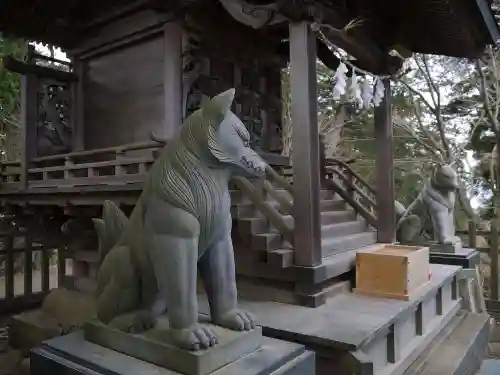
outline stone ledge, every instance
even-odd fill
[[[86,341],[83,336],[83,331],[78,331],[71,334],[46,341],[39,347],[33,350],[30,355],[31,365],[31,373],[39,375],[49,374],[72,373],[76,370],[82,373],[90,373],[98,375],[113,374],[133,375],[144,374],[169,375],[179,375],[179,373],[171,370],[165,369],[118,352]],[[302,345],[263,337],[262,348],[212,373],[211,375],[311,375],[315,375],[314,353],[306,351]]]
[[[258,318],[258,324],[262,326],[264,335],[297,342],[307,345],[313,345],[350,351],[354,351],[374,340],[387,334],[389,327],[406,314],[413,313],[421,302],[427,299],[429,295],[436,294],[443,285],[452,281],[461,267],[431,264],[433,278],[423,290],[412,301],[401,301],[357,295],[350,293],[343,294],[327,300],[326,304],[316,308],[310,308],[273,302],[251,301],[240,300],[239,306],[251,312]],[[202,313],[209,314],[209,308],[205,296],[199,296],[199,308]]]
[[[110,327],[96,320],[91,320],[84,325],[84,336],[86,340],[95,344],[130,356],[146,362],[152,363],[158,366],[188,375],[206,375],[259,349],[262,343],[262,329],[258,327],[250,331],[237,332],[207,323],[219,338],[219,344],[214,347],[208,349],[192,351],[181,349],[175,346],[169,333],[169,325],[167,317],[160,317],[153,329],[140,334],[131,334]]]

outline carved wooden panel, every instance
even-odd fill
[[[164,97],[163,92],[164,52],[163,38],[157,38],[126,47],[92,59],[88,61],[84,84],[85,106],[84,116],[85,130],[85,148],[89,149],[116,146],[123,144],[148,140],[151,131],[156,131],[164,126]]]
[[[276,52],[277,40],[266,40],[262,34],[226,19],[221,15],[217,15],[217,23],[212,19],[210,23],[202,17],[191,17],[186,22],[183,49],[184,64],[183,81],[185,114],[189,114],[199,106],[204,96],[212,96],[232,87],[236,88],[236,95],[233,110],[244,122],[251,134],[251,141],[254,147],[268,151],[281,152],[281,102],[280,98],[282,62]]]

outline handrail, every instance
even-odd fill
[[[240,190],[249,198],[252,203],[283,236],[285,239],[293,245],[294,241],[293,228],[286,222],[278,211],[263,199],[262,195],[260,195],[251,182],[246,178],[237,176],[233,178],[233,181]]]
[[[376,206],[376,201],[370,195],[375,196],[375,191],[362,176],[361,176],[347,164],[354,160],[345,161],[335,158],[325,160],[325,169],[326,175],[323,183],[329,188],[337,193],[350,206],[372,226],[377,229],[377,217],[373,212]],[[334,174],[341,180],[341,183],[330,177]],[[354,193],[360,197],[361,201],[354,198]],[[362,186],[361,188],[353,179],[360,183]],[[342,170],[336,169],[335,166],[340,166]],[[347,173],[350,176],[346,176],[343,172]],[[364,187],[368,192],[363,189]],[[341,184],[345,186],[344,188]]]
[[[357,185],[351,181],[350,180],[350,179],[341,172],[337,170],[333,170],[330,172],[334,173],[339,176],[343,183],[347,185],[349,189],[354,190],[355,190],[358,195],[359,195],[370,204],[370,206],[374,207],[376,206],[376,202]]]
[[[294,193],[294,188],[284,177],[280,175],[269,165],[267,165],[266,168],[266,176],[269,177],[277,183],[279,187],[289,192],[289,193],[293,195]]]
[[[326,160],[327,166],[332,166],[336,164],[341,166],[344,168],[357,180],[367,189],[368,189],[371,194],[375,195],[376,193],[375,189],[357,172],[349,165],[346,162],[336,158],[331,158],[333,159],[328,159]]]
[[[88,156],[92,156],[101,154],[112,153],[118,153],[130,151],[144,150],[149,149],[155,148],[159,148],[164,147],[162,143],[151,141],[146,142],[141,142],[119,146],[98,149],[77,151],[69,153],[37,157],[30,160],[32,162],[37,162],[50,161],[70,158],[74,158]]]
[[[377,220],[375,216],[370,212],[359,202],[353,198],[349,192],[348,192],[333,179],[326,179],[325,184],[332,190],[336,193],[344,200],[360,215],[368,222],[368,224],[376,228],[377,226]]]

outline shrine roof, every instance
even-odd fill
[[[294,13],[305,19],[311,19],[311,13],[318,15],[329,14],[323,22],[340,29],[349,21],[360,20],[360,24],[347,34],[360,46],[358,50],[362,60],[371,56],[363,56],[363,51],[368,44],[379,49],[386,49],[398,44],[413,52],[445,55],[459,57],[474,57],[480,55],[487,44],[495,44],[500,38],[500,32],[491,8],[491,0],[317,0],[275,0],[279,12],[286,13],[292,7]],[[55,0],[49,2],[41,0],[2,0],[0,4],[0,32],[30,40],[52,44],[65,48],[72,48],[87,31],[90,23],[96,25],[96,19],[106,23],[112,17],[113,9],[120,7],[127,7],[132,11],[147,7],[178,11],[196,7],[219,6],[219,0]],[[271,4],[273,0],[245,0],[249,4]],[[336,44],[342,47],[342,40],[331,40]],[[375,66],[367,65],[373,70],[377,70]]]

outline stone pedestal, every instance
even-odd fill
[[[46,341],[39,347],[30,351],[31,375],[106,375],[178,375],[178,373],[89,342],[84,339],[83,332],[80,331]],[[217,370],[213,371],[210,375],[265,375],[269,374],[292,375],[313,375],[315,371],[314,353],[305,350],[303,345],[267,338],[262,338],[262,346],[257,350],[236,360]]]
[[[456,237],[454,242],[450,244],[442,244],[435,242],[430,242],[429,247],[431,252],[452,254],[456,253],[462,249],[462,243],[460,239],[461,238]]]
[[[172,341],[168,319],[164,316],[157,319],[156,327],[143,333],[137,334],[130,334],[117,329],[113,329],[97,320],[91,320],[84,325],[84,338],[88,341],[100,346],[105,347],[141,360],[187,375],[207,375],[224,366],[260,349],[262,342],[262,333],[260,327],[247,331],[239,332],[216,326],[206,322],[205,326],[210,326],[219,339],[218,344],[210,349],[191,351],[178,348]]]
[[[460,248],[454,253],[432,252],[431,250],[430,257],[430,262],[436,264],[441,264],[462,266],[464,268],[474,268],[479,265],[480,259],[480,253],[473,249],[464,248]]]

